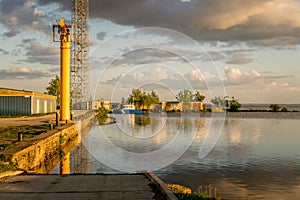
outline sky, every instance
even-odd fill
[[[90,79],[91,95],[94,100],[102,98],[114,101],[120,101],[122,96],[127,98],[133,88],[140,88],[146,91],[155,90],[163,100],[173,100],[177,92],[184,89],[199,91],[205,95],[207,101],[216,96],[233,96],[243,103],[300,103],[300,0],[235,0],[229,1],[215,0],[89,0],[90,65]],[[48,84],[59,72],[59,43],[52,42],[52,26],[62,17],[71,24],[71,14],[72,0],[0,0],[0,87],[30,90],[44,93]]]

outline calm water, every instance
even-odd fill
[[[220,136],[213,150],[204,158],[199,158],[199,150],[211,125],[213,127],[223,119],[213,121],[209,118],[203,118],[193,114],[169,117],[162,115],[154,115],[149,118],[131,115],[119,115],[117,124],[102,126],[95,126],[83,139],[82,143],[71,152],[71,173],[122,173],[111,168],[124,169],[130,169],[132,163],[144,167],[153,164],[153,166],[168,165],[164,161],[176,157],[176,153],[187,147],[187,151],[174,162],[169,165],[153,172],[166,182],[182,184],[196,190],[200,186],[211,184],[219,189],[217,195],[229,199],[299,199],[300,195],[300,123],[299,119],[260,119],[230,118],[226,119]],[[143,155],[144,160],[136,162],[133,157],[137,154]],[[174,145],[165,152],[160,150],[168,145],[172,140]],[[151,157],[151,152],[157,152],[161,153],[159,157]],[[52,173],[59,173],[59,167],[55,167]],[[188,141],[193,141],[190,145]]]

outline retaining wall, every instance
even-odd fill
[[[79,119],[74,123],[67,124],[55,129],[48,132],[35,137],[33,141],[27,142],[24,141],[13,147],[1,153],[3,155],[7,158],[11,160],[19,168],[26,171],[33,171],[37,173],[48,173],[59,163],[61,159],[64,155],[72,150],[81,140],[81,134],[87,132],[91,126],[94,120],[94,115],[89,115],[82,119]]]

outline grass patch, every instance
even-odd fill
[[[211,185],[210,185],[203,187],[201,186],[199,187],[197,192],[192,193],[191,189],[187,187],[175,184],[167,184],[168,187],[174,194],[179,200],[221,200],[221,198],[216,196],[218,195],[215,193],[217,192],[217,188],[216,188]]]
[[[0,144],[0,151],[8,149],[10,147],[15,146],[12,144]]]
[[[6,162],[0,161],[0,172],[11,171],[16,171],[19,169],[11,162]]]
[[[28,125],[20,126],[0,127],[0,152],[8,149],[16,145],[17,145],[18,139],[18,134],[21,133],[22,133],[23,140],[24,139],[29,139],[33,138],[39,134],[47,132],[49,129],[49,124],[44,124],[40,125],[36,125],[32,126]]]
[[[0,127],[0,139],[17,139],[18,137],[18,133],[22,133],[24,134],[23,137],[26,138],[31,138],[35,136],[48,131],[49,129],[49,124],[41,124],[43,125],[38,125],[32,126],[28,125],[20,126]]]
[[[12,162],[8,160],[2,155],[0,155],[0,174],[1,172],[10,171],[14,171],[19,170]]]

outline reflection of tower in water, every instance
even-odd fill
[[[84,174],[88,173],[90,169],[89,160],[90,160],[89,155],[90,155],[85,145],[89,145],[87,140],[85,143],[83,143],[82,138],[86,136],[89,132],[90,130],[97,122],[96,118],[92,118],[94,119],[90,119],[87,126],[82,127],[78,128],[80,130],[78,144],[72,151],[71,154],[71,171],[76,174],[79,173]]]
[[[89,154],[87,150],[83,144],[84,143],[80,143],[79,145],[75,147],[72,153],[71,158],[72,162],[71,163],[71,168],[75,174],[87,174],[89,170],[89,157],[88,159]]]

